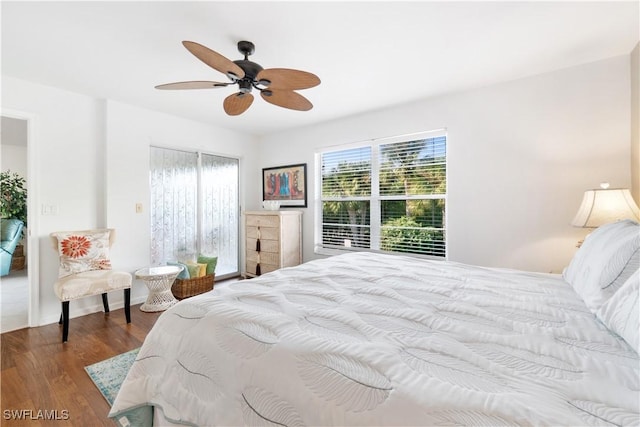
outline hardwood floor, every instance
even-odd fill
[[[0,403],[2,412],[0,422],[1,426],[112,426],[116,424],[106,417],[110,408],[83,368],[88,365],[139,347],[161,313],[144,313],[139,310],[139,304],[131,307],[132,324],[126,324],[123,308],[109,313],[96,313],[70,320],[69,342],[62,344],[62,325],[55,324],[34,328],[28,328],[5,333],[0,336],[1,357],[0,388]],[[16,411],[28,419],[16,420],[12,416]],[[58,420],[42,419],[47,415]]]

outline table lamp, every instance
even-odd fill
[[[594,189],[585,191],[582,202],[577,213],[571,223],[574,227],[595,228],[608,223],[626,219],[630,219],[640,222],[640,210],[634,201],[629,190],[620,188],[609,189],[609,183],[601,183],[599,189]],[[580,247],[583,241],[579,241],[577,246]]]
[[[581,205],[571,224],[576,227],[595,228],[608,223],[626,219],[631,219],[636,221],[640,221],[640,211],[632,197],[629,189],[616,188],[610,189],[608,183],[600,183],[600,189],[594,189],[585,191]]]

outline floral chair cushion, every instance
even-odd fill
[[[73,232],[64,232],[56,233],[58,244],[58,250],[60,258],[59,278],[88,271],[99,270],[111,270],[111,263],[109,257],[109,230],[94,230],[96,231]]]

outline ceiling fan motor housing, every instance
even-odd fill
[[[240,60],[232,61],[243,70],[245,74],[243,78],[237,81],[241,92],[246,93],[251,92],[252,88],[256,83],[256,77],[259,72],[263,70],[263,67],[256,63],[245,59],[246,60]]]
[[[259,72],[263,70],[263,67],[256,63],[248,60],[237,60],[233,62],[237,65],[244,71],[245,75],[243,79],[249,79],[250,81],[254,81]]]

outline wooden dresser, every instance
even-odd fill
[[[280,268],[298,265],[302,262],[301,222],[302,211],[245,211],[244,216],[245,220],[246,250],[245,273],[247,277],[254,277]]]

